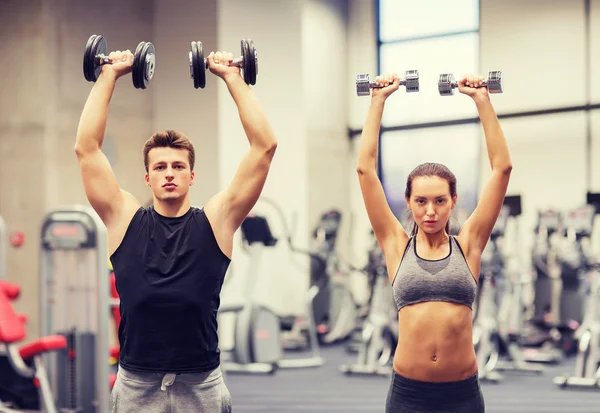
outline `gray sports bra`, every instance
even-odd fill
[[[477,283],[469,268],[461,247],[453,236],[450,237],[450,251],[447,257],[437,260],[427,260],[418,256],[415,237],[410,238],[403,257],[392,284],[394,297],[398,311],[405,306],[422,302],[435,301],[451,302],[464,305],[472,309],[477,289]]]

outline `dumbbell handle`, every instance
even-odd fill
[[[100,55],[96,55],[96,60],[98,64],[98,65],[111,64],[113,63],[111,59],[107,56],[103,54],[98,54]]]
[[[238,58],[234,58],[231,63],[228,64],[229,67],[237,67],[241,68],[243,65],[243,57],[236,57]],[[208,63],[208,59],[204,58],[205,69],[206,68],[207,70],[209,66]]]
[[[236,59],[235,57],[229,65],[230,66],[240,67],[240,69],[243,65],[243,57],[237,57]]]
[[[372,88],[382,88],[386,87],[386,86],[378,84],[377,82],[373,81],[369,81],[369,87]],[[399,85],[402,86],[406,85],[406,79],[402,78],[401,77]]]
[[[481,85],[474,87],[476,88],[483,87],[487,87],[488,85],[488,80],[486,79],[482,81]],[[459,87],[458,82],[459,81],[454,81],[451,83],[451,87],[454,89]]]
[[[107,56],[103,54],[100,54],[96,56],[96,60],[98,65],[111,64],[115,63]],[[153,54],[148,54],[147,57],[147,61],[151,60],[153,56]]]

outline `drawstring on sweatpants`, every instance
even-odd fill
[[[166,391],[168,386],[171,386],[174,382],[176,378],[176,374],[170,373],[169,374],[165,374],[165,375],[162,380],[161,389],[162,391]]]

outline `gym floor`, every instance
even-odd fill
[[[341,364],[353,362],[353,356],[346,353],[341,345],[321,349],[322,356],[326,359],[326,365],[313,369],[279,370],[274,376],[227,374],[228,386],[233,398],[233,411],[237,413],[250,412],[306,413],[323,412],[344,412],[383,413],[390,379],[386,377],[345,376],[337,370]],[[543,374],[538,376],[512,373],[504,373],[504,381],[498,384],[481,383],[486,405],[486,413],[547,413],[556,412],[567,413],[600,412],[600,390],[593,391],[579,390],[561,390],[551,382],[554,377],[573,370],[574,359],[570,359],[557,366],[547,366]]]

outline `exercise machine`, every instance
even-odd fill
[[[571,375],[567,374],[555,377],[553,382],[561,388],[573,387],[580,388],[591,388],[600,389],[600,268],[597,264],[588,270],[590,270],[591,283],[588,304],[582,324],[576,332],[578,339],[578,353],[576,357],[575,372]]]
[[[592,252],[588,243],[582,243],[587,261],[584,265],[584,271],[589,280],[589,288],[582,323],[575,332],[575,337],[578,342],[578,350],[576,358],[575,371],[572,375],[565,374],[554,378],[553,382],[561,388],[573,387],[578,388],[591,388],[600,389],[600,265],[596,256]],[[596,213],[595,207],[589,206],[570,213],[581,220],[582,228],[573,228],[574,232],[592,234],[592,227],[587,227],[592,223]]]
[[[41,249],[39,282],[40,294],[40,322],[42,335],[61,335],[66,338],[67,346],[47,359],[49,378],[59,411],[69,411],[83,413],[108,413],[110,409],[109,341],[108,337],[110,304],[109,281],[107,275],[108,248],[106,228],[94,210],[86,206],[68,206],[50,211],[44,218],[41,228]]]
[[[241,225],[241,230],[243,241],[252,259],[242,280],[242,289],[245,293],[242,304],[234,305],[225,305],[220,308],[219,313],[235,313],[234,346],[229,352],[229,359],[223,359],[223,367],[226,372],[253,373],[273,374],[278,368],[293,368],[316,367],[324,364],[324,360],[320,357],[315,325],[310,328],[311,357],[290,359],[284,359],[281,340],[280,319],[274,312],[254,301],[254,288],[262,252],[265,247],[273,247],[279,241],[273,236],[265,216],[249,215]]]
[[[316,286],[316,293],[313,303],[313,313],[320,343],[331,344],[349,337],[354,330],[357,317],[357,307],[348,284],[348,273],[342,266],[336,250],[336,243],[340,228],[342,215],[340,211],[333,209],[322,214],[318,225],[313,234],[316,246],[315,251],[309,254],[311,258],[311,287]]]
[[[367,266],[370,276],[373,281],[372,292],[369,302],[369,311],[360,332],[360,341],[356,343],[358,355],[355,363],[340,365],[340,371],[347,375],[376,375],[388,377],[393,372],[391,364],[398,340],[398,332],[397,323],[398,311],[393,297],[393,293],[387,272],[385,258],[378,245],[377,241],[374,238],[369,254],[369,262]]]
[[[495,369],[500,372],[506,371],[541,374],[544,368],[538,364],[530,363],[525,360],[520,343],[526,305],[524,297],[524,290],[532,281],[529,271],[524,271],[524,266],[518,256],[520,249],[518,225],[518,218],[521,214],[521,199],[519,195],[505,197],[503,210],[500,216],[499,223],[505,227],[500,229],[502,235],[498,237],[495,244],[502,256],[502,270],[504,283],[500,306],[497,315],[497,336],[501,357],[496,364]]]
[[[382,253],[376,240],[373,229],[369,231],[371,241],[371,245],[367,252],[367,263],[363,269],[354,269],[366,274],[368,294],[367,302],[362,306],[357,308],[357,318],[354,330],[347,342],[345,346],[346,352],[352,354],[357,354],[363,345],[364,338],[363,337],[364,328],[373,306],[373,301],[376,291],[376,286],[380,269]],[[384,266],[385,269],[385,261]]]
[[[508,207],[503,206],[497,219],[488,242],[481,256],[481,268],[478,285],[478,290],[473,326],[473,342],[478,362],[480,380],[496,383],[502,380],[503,376],[496,371],[496,365],[499,359],[500,353],[498,337],[497,302],[497,282],[502,275],[502,258],[499,249],[499,239],[504,233],[509,212]]]
[[[310,285],[307,300],[311,302],[312,310],[294,318],[289,327],[283,323],[283,342],[285,350],[299,350],[309,345],[309,331],[311,324],[309,317],[313,319],[316,326],[319,343],[324,344],[331,344],[349,337],[355,329],[357,316],[357,307],[347,282],[348,273],[342,266],[335,248],[341,222],[341,213],[337,210],[333,209],[323,213],[316,228],[313,232],[313,239],[314,247],[310,250],[303,250],[294,246],[288,234],[288,241],[290,249],[294,252],[307,254],[310,258]]]
[[[0,352],[7,357],[11,372],[6,372],[1,375],[3,379],[9,378],[14,384],[22,379],[31,380],[31,387],[37,389],[38,400],[32,407],[38,409],[42,407],[45,413],[58,413],[42,357],[46,354],[66,348],[66,339],[62,336],[52,336],[42,337],[25,345],[18,344],[26,338],[25,324],[27,317],[14,311],[11,302],[19,297],[21,291],[19,285],[7,282],[6,247],[6,228],[2,217],[0,217]],[[0,397],[0,413],[16,413],[24,410],[17,410],[15,404],[4,398]]]
[[[481,272],[478,285],[479,289],[473,327],[473,340],[479,367],[479,380],[496,383],[503,380],[502,371],[526,372],[539,374],[543,371],[540,367],[526,362],[519,344],[520,328],[523,308],[522,287],[527,281],[521,269],[512,259],[506,237],[509,223],[516,223],[514,217],[521,214],[520,197],[507,197],[496,221],[489,240],[481,258]]]
[[[586,254],[584,250],[589,242],[594,220],[594,207],[590,205],[568,211],[563,215],[560,231],[556,231],[550,241],[550,246],[545,263],[537,257],[534,256],[538,274],[536,289],[535,309],[537,318],[532,320],[537,329],[547,329],[547,336],[541,335],[541,339],[547,347],[562,355],[568,355],[577,352],[575,332],[582,321],[583,315],[583,309],[582,302],[584,297]],[[543,294],[547,290],[541,289],[544,274],[550,279],[550,294]]]
[[[59,413],[54,398],[42,357],[46,354],[63,350],[67,344],[65,337],[59,335],[42,337],[25,345],[17,347],[18,343],[25,339],[26,334],[24,317],[16,313],[12,307],[10,301],[16,299],[20,294],[20,288],[15,284],[0,280],[0,343],[5,349],[11,369],[20,377],[31,380],[33,386],[38,390],[39,404],[45,413]],[[10,407],[5,401],[0,400],[0,413],[17,413],[25,410],[16,410],[13,402]]]
[[[282,356],[279,322],[278,317],[269,309],[254,302],[254,286],[256,282],[261,254],[264,247],[274,246],[277,242],[266,225],[266,218],[255,216],[247,216],[240,227],[245,248],[249,252],[251,259],[242,281],[242,290],[245,294],[241,303],[236,305],[222,305],[219,309],[220,314],[235,313],[234,340],[234,347],[227,352],[228,358],[222,357],[221,363],[225,372],[273,374],[277,369],[278,363]]]
[[[524,359],[529,362],[547,363],[554,364],[561,362],[563,358],[563,352],[560,342],[561,335],[557,323],[562,291],[561,268],[558,256],[558,248],[563,227],[561,214],[557,210],[550,209],[539,212],[532,255],[535,276],[534,287],[534,297],[533,313],[524,327],[522,342]]]

